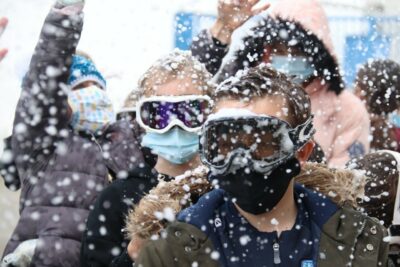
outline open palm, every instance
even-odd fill
[[[218,5],[218,18],[225,23],[226,27],[233,31],[239,27],[243,24],[250,18],[255,15],[267,9],[271,5],[268,3],[256,8],[256,5],[261,1],[259,0],[219,0]]]
[[[217,19],[211,29],[211,33],[213,37],[217,39],[221,42],[225,44],[229,44],[231,40],[232,33],[238,28],[242,25],[253,16],[258,14],[266,10],[270,7],[270,3],[259,4],[261,0],[218,0],[218,14]]]

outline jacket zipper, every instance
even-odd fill
[[[281,264],[280,253],[280,246],[278,242],[276,240],[273,245],[273,252],[274,264]]]
[[[104,151],[103,151],[102,147],[97,140],[97,139],[92,133],[91,136],[91,141],[92,141],[97,145],[100,150],[102,154],[102,158],[103,156]],[[115,178],[111,174],[110,172],[111,170],[107,165],[106,163],[107,170],[108,172],[107,179],[110,183],[111,182],[116,178],[116,175]]]
[[[352,249],[353,252],[351,253],[354,253],[356,245],[357,245],[359,237],[360,237],[364,230],[366,226],[366,220],[364,220],[361,226],[361,227],[358,232]],[[353,264],[354,257],[350,257],[350,261],[348,265],[346,265],[350,267],[354,265]]]

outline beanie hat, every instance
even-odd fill
[[[70,75],[68,80],[68,84],[72,89],[78,85],[87,81],[92,81],[97,83],[102,89],[106,90],[106,81],[99,71],[98,71],[96,67],[92,61],[82,56],[74,55],[72,59],[72,64],[70,70]]]

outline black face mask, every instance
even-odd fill
[[[279,166],[268,175],[262,174],[254,171],[246,172],[244,168],[239,170],[234,173],[221,176],[214,176],[210,175],[209,179],[218,181],[220,188],[227,192],[227,193],[241,209],[252,214],[261,214],[269,211],[278,204],[284,195],[292,179],[299,174],[301,169],[299,161],[294,157],[283,164]]]

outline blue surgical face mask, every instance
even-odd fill
[[[390,121],[396,128],[400,128],[400,115],[396,112],[395,112],[391,114],[390,117]]]
[[[191,133],[184,130],[177,126],[175,126],[170,130],[162,134],[149,132],[144,135],[142,141],[142,146],[150,148],[154,154],[156,154],[172,163],[178,165],[186,163],[192,159],[199,151],[199,135],[195,133]]]
[[[273,68],[289,76],[295,76],[293,81],[301,85],[304,81],[312,76],[315,70],[315,69],[309,62],[306,57],[300,56],[288,57],[290,56],[272,55],[270,64]]]

